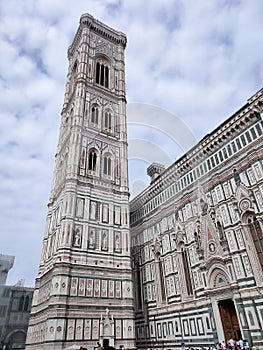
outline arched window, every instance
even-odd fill
[[[109,69],[107,65],[97,62],[96,67],[96,83],[103,86],[107,88],[109,87]]]
[[[24,296],[23,295],[20,297],[18,310],[21,311],[23,311],[24,307]]]
[[[206,325],[207,329],[210,329],[210,322],[208,317],[206,317]]]
[[[105,155],[104,158],[104,168],[103,170],[104,174],[110,176],[111,174],[111,160],[110,155]]]
[[[248,223],[250,231],[255,247],[259,260],[262,269],[263,271],[263,233],[259,222],[255,216],[253,217],[249,217],[248,219]]]
[[[25,299],[24,307],[24,311],[28,311],[29,307],[29,296],[27,295]]]
[[[162,262],[160,258],[160,254],[158,254],[157,256],[158,266],[157,264],[158,268],[158,271],[160,279],[160,284],[161,300],[164,301],[165,301],[166,297],[165,291],[164,280],[164,274]]]
[[[105,131],[112,132],[112,114],[108,111],[107,111],[104,116],[104,123]]]
[[[182,253],[181,251],[183,264],[185,277],[186,282],[186,286],[188,295],[192,295],[193,293],[192,283],[190,275],[190,271],[189,264],[186,251],[182,248]]]
[[[255,324],[253,316],[251,312],[252,311],[248,311],[248,316],[251,326],[254,326]]]
[[[97,155],[95,151],[96,150],[92,150],[89,152],[88,165],[88,170],[93,171],[97,170],[96,169]]]
[[[96,124],[97,126],[98,122],[98,118],[99,110],[97,106],[93,106],[91,112],[91,123]]]

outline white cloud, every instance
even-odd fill
[[[81,14],[89,13],[110,26],[127,34],[126,65],[127,97],[129,102],[141,102],[158,106],[181,118],[197,139],[201,138],[247,101],[249,97],[261,87],[263,79],[263,30],[262,23],[263,4],[262,0],[240,1],[154,0],[150,2],[140,0],[128,1],[93,1],[75,0],[73,5],[71,0],[10,0],[1,3],[1,25],[0,43],[1,47],[0,72],[1,113],[0,120],[0,146],[1,168],[0,175],[1,243],[2,253],[16,255],[15,265],[10,273],[9,282],[14,283],[21,278],[26,278],[27,284],[32,285],[37,271],[45,222],[46,208],[51,184],[67,70],[67,50],[75,34]],[[150,141],[172,159],[177,151],[171,152],[172,145],[164,133],[157,133],[138,126],[137,130],[132,129],[130,135],[135,138],[139,136],[147,146],[141,158],[150,158],[149,147]],[[148,181],[145,172],[149,159],[143,159],[137,163],[131,162],[131,184],[138,188]],[[141,150],[133,144],[135,154]],[[170,128],[166,122],[164,129]]]

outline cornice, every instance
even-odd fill
[[[110,27],[104,24],[89,14],[83,14],[80,19],[79,24],[79,26],[76,34],[71,45],[68,50],[68,58],[70,59],[77,46],[81,39],[81,35],[84,28],[87,28],[102,37],[116,45],[120,45],[125,49],[127,43],[127,39],[125,34],[119,31],[117,31]]]

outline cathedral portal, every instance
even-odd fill
[[[229,299],[225,300],[223,300],[219,301],[218,305],[222,324],[224,333],[224,336],[226,340],[231,338],[240,339],[241,337],[241,333],[235,307],[233,300]]]

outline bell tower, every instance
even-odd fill
[[[69,64],[58,146],[55,158],[55,166],[42,252],[38,275],[36,280],[32,311],[28,330],[26,350],[43,350],[48,349],[59,350],[74,344],[88,348],[96,346],[97,342],[111,345],[117,348],[135,348],[132,271],[131,273],[128,193],[126,112],[124,50],[126,45],[125,35],[103,24],[88,14],[83,14],[80,19],[79,27],[72,43],[68,50]]]

